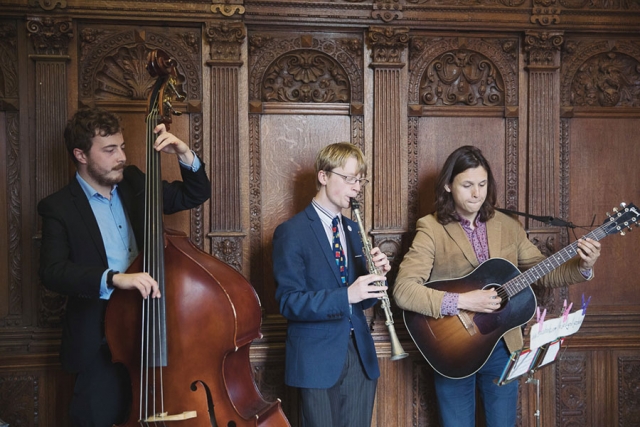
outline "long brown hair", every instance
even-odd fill
[[[477,217],[480,221],[485,222],[494,216],[495,211],[494,208],[497,198],[496,191],[496,183],[488,162],[482,153],[480,149],[474,146],[467,145],[459,148],[451,153],[445,162],[438,176],[436,184],[435,193],[436,198],[435,205],[437,218],[438,222],[443,225],[460,220],[456,210],[452,194],[445,189],[445,186],[451,186],[454,179],[457,175],[469,169],[482,167],[486,170],[488,177],[487,197],[479,211]]]

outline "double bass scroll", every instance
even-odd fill
[[[249,357],[250,342],[260,337],[261,313],[258,296],[247,280],[233,268],[195,246],[185,234],[164,230],[162,223],[162,184],[160,172],[160,156],[153,147],[155,140],[154,128],[160,122],[169,124],[171,109],[167,88],[172,84],[176,63],[161,50],[150,52],[148,70],[157,80],[151,92],[147,117],[147,168],[145,197],[146,211],[144,242],[137,242],[142,252],[127,272],[147,271],[159,284],[162,297],[142,299],[139,292],[115,289],[108,304],[105,319],[105,333],[114,361],[123,364],[130,374],[133,396],[130,414],[123,427],[166,425],[192,427],[290,427],[278,401],[266,402],[255,384]]]

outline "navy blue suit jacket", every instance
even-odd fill
[[[367,376],[371,379],[379,378],[379,369],[374,345],[364,313],[365,309],[372,307],[378,301],[375,297],[353,305],[351,317],[346,287],[341,285],[340,276],[327,234],[315,209],[310,204],[306,209],[276,228],[273,241],[273,264],[276,283],[276,297],[282,314],[288,321],[286,346],[285,383],[290,386],[305,388],[329,388],[336,383],[345,363],[352,324],[359,354]],[[363,254],[357,223],[343,216],[343,226],[347,243],[349,284],[362,275],[368,274],[366,259]]]
[[[42,218],[42,241],[39,272],[43,285],[49,289],[68,296],[63,326],[61,357],[63,368],[71,372],[79,372],[93,359],[99,350],[104,338],[104,317],[107,301],[99,298],[101,278],[108,266],[106,252],[99,227],[88,200],[75,176],[68,185],[39,202],[38,211]],[[180,166],[182,181],[163,182],[163,213],[168,214],[198,206],[210,197],[211,188],[203,163],[197,172]],[[124,171],[124,178],[118,185],[118,192],[130,221],[138,246],[142,253],[144,228],[145,176],[136,166],[127,166]]]

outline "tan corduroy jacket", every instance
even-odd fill
[[[418,219],[416,235],[410,249],[402,261],[393,291],[394,300],[400,308],[437,318],[443,317],[440,311],[444,292],[429,288],[428,282],[457,278],[465,276],[474,270],[479,264],[472,246],[459,222],[453,222],[444,226],[437,222],[436,217],[432,214]],[[487,222],[487,235],[490,257],[506,259],[519,268],[521,272],[527,270],[545,259],[536,246],[530,242],[520,222],[500,212],[496,212],[494,217]],[[578,269],[580,257],[575,257],[539,280],[535,285],[549,287],[559,287],[587,280]],[[523,338],[520,328],[515,328],[504,335],[508,349],[512,352],[523,347]]]

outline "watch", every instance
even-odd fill
[[[109,270],[107,273],[106,280],[106,284],[108,289],[112,289],[114,288],[113,283],[113,277],[115,274],[119,274],[119,271]]]

